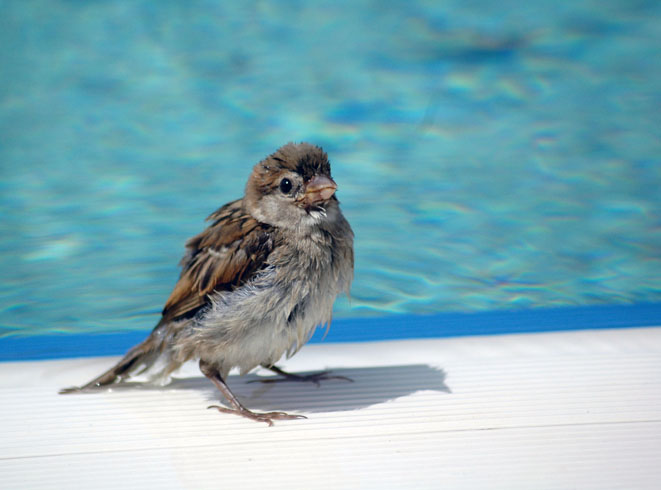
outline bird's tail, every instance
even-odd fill
[[[64,394],[88,391],[111,384],[119,382],[129,377],[137,372],[143,372],[150,368],[161,356],[167,348],[167,336],[162,335],[161,329],[164,325],[159,324],[144,341],[130,349],[122,359],[113,367],[88,383],[80,387],[71,387],[60,390],[60,394]]]

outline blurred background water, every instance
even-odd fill
[[[356,273],[351,302],[343,299],[336,306],[337,317],[351,317],[661,301],[661,2],[652,0],[428,1],[126,1],[0,0],[0,334],[62,333],[150,329],[177,278],[185,240],[203,228],[203,219],[221,204],[241,196],[252,165],[288,141],[308,141],[322,146],[329,154],[343,207],[356,233]]]

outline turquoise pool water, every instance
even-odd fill
[[[0,335],[13,336],[148,330],[176,280],[184,241],[204,227],[203,219],[221,204],[240,196],[251,166],[286,141],[311,141],[329,152],[345,213],[356,231],[356,275],[351,302],[340,300],[335,311],[339,319],[576,306],[661,303],[661,4],[657,1],[515,1],[380,2],[358,1],[313,2],[109,1],[104,2],[9,0],[0,4],[0,271]]]

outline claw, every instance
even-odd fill
[[[73,387],[64,388],[60,390],[59,390],[58,394],[64,394],[79,393],[83,391],[80,387],[73,386]]]
[[[253,412],[247,409],[232,409],[216,405],[209,405],[207,409],[215,408],[220,412],[238,415],[255,421],[267,423],[269,427],[273,425],[273,420],[285,420],[306,419],[307,417],[300,415],[291,415],[284,412],[275,412],[259,413]]]
[[[320,381],[324,380],[337,379],[353,382],[353,380],[345,376],[333,375],[328,375],[332,372],[328,370],[307,375],[299,375],[286,372],[275,366],[272,366],[267,368],[270,369],[282,377],[271,377],[263,379],[256,379],[248,381],[248,383],[258,382],[265,383],[273,383],[290,381],[305,382],[313,382],[318,388],[320,385]]]

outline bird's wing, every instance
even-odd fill
[[[163,310],[163,317],[160,323],[176,319],[191,317],[209,301],[208,295],[215,291],[231,290],[245,283],[266,265],[267,258],[273,248],[273,236],[268,225],[261,224],[244,211],[241,199],[224,205],[206,219],[214,221],[209,227],[186,243],[187,251],[181,262],[182,273]]]

